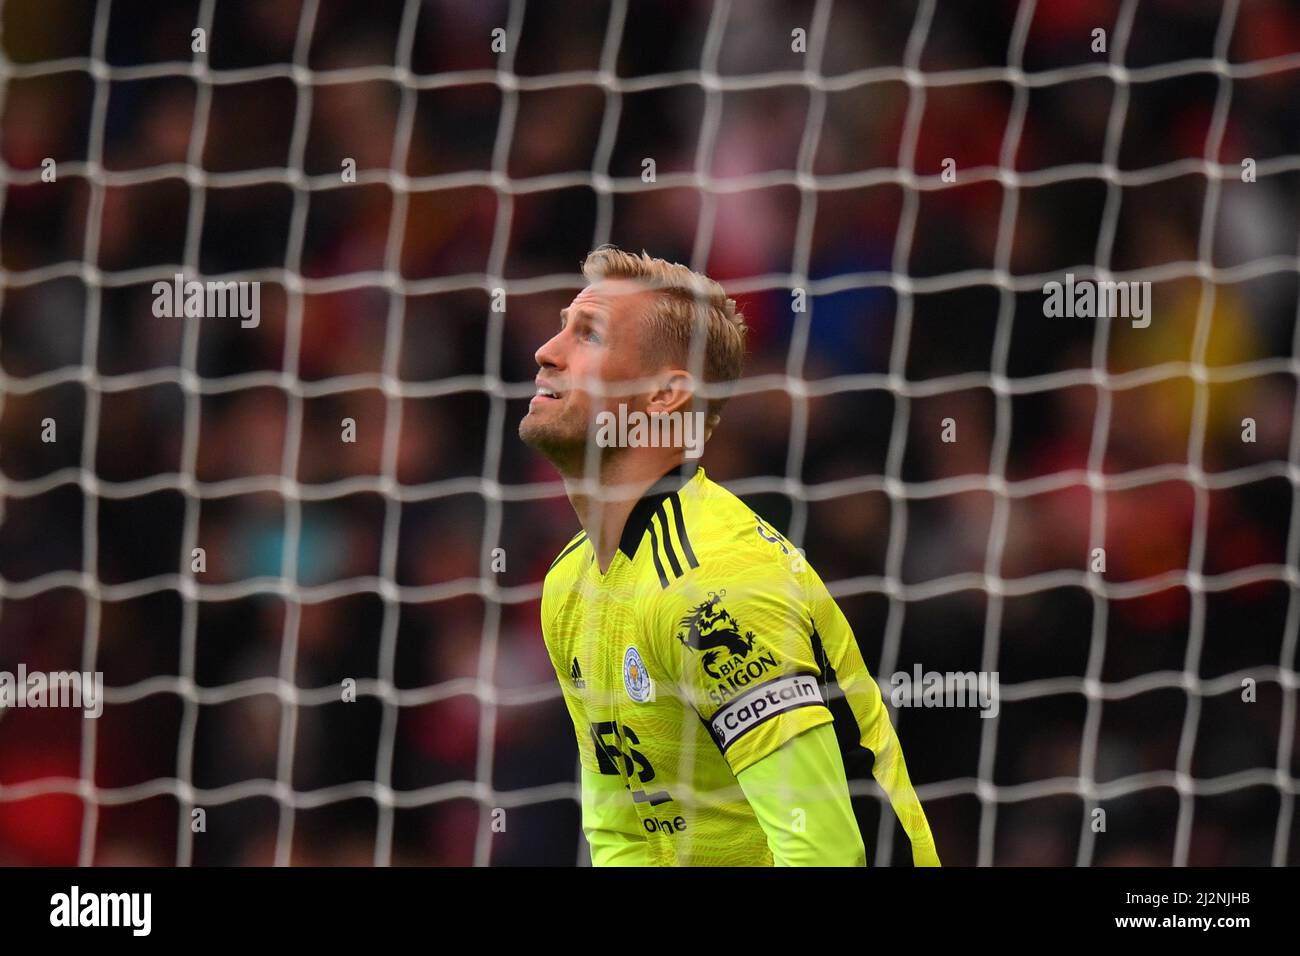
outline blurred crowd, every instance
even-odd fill
[[[420,2],[409,51],[401,49],[403,2],[324,2],[305,33],[299,3],[217,2],[205,49],[211,70],[247,72],[206,86],[179,72],[129,68],[191,61],[198,3],[113,2],[103,41],[110,78],[97,83],[81,61],[95,42],[94,17],[82,3],[6,2],[0,80],[0,368],[3,372],[0,669],[102,669],[109,688],[145,687],[92,723],[69,711],[0,711],[0,863],[75,863],[89,826],[95,863],[173,863],[185,808],[162,782],[180,778],[208,792],[206,832],[190,836],[195,864],[270,864],[282,835],[282,804],[248,781],[280,781],[301,794],[377,779],[429,799],[401,800],[390,824],[393,863],[468,865],[493,806],[508,806],[506,832],[490,834],[491,864],[571,864],[581,856],[577,803],[557,791],[521,801],[518,791],[575,781],[574,739],[540,635],[538,597],[544,571],[578,525],[549,465],[517,441],[528,386],[494,399],[487,382],[530,383],[536,351],[581,283],[579,262],[600,240],[703,267],[736,294],[752,328],[748,375],[793,375],[814,387],[806,402],[779,386],[734,397],[702,460],[711,478],[845,482],[846,495],[790,497],[752,483],[751,505],[795,538],[843,603],[868,663],[879,675],[891,606],[878,580],[895,574],[905,588],[896,670],[999,670],[1002,686],[1087,675],[1104,682],[1111,699],[1088,703],[1080,684],[1005,701],[992,734],[972,710],[895,712],[914,782],[959,785],[924,802],[945,864],[1005,864],[1073,865],[1089,819],[1076,787],[1099,787],[1109,826],[1088,837],[1095,865],[1172,863],[1179,812],[1191,812],[1190,863],[1269,864],[1282,802],[1259,777],[1181,802],[1173,771],[1202,783],[1277,765],[1281,737],[1296,746],[1274,670],[1287,652],[1289,482],[1300,199],[1299,62],[1300,14],[1294,2],[1244,0],[1225,50],[1229,65],[1256,64],[1232,79],[1221,131],[1214,112],[1224,79],[1194,65],[1214,56],[1223,5],[1209,0],[1144,0],[1126,25],[1118,2],[1038,4],[1020,56],[1012,44],[1018,3],[941,4],[919,34],[916,2],[834,3],[822,44],[810,2],[735,3],[714,50],[708,2],[631,0],[617,42],[621,79],[698,70],[711,54],[724,81],[784,71],[782,83],[707,92],[691,74],[612,97],[589,77],[558,87],[544,78],[599,69],[608,52],[609,8],[576,0],[527,4],[510,58],[523,90],[512,97],[486,75],[406,91],[372,68],[404,63],[416,77],[497,68],[491,30],[510,23],[506,2]],[[1039,286],[1006,291],[963,272],[1055,277],[1096,267],[1153,280],[1152,324],[1044,318]],[[304,295],[265,275],[260,324],[155,318],[150,287],[180,266],[204,276],[283,269],[307,282]],[[372,799],[305,800],[289,822],[294,864],[369,864],[382,820]],[[269,684],[243,696],[240,682],[279,676],[305,689],[391,675],[401,690],[445,686],[443,697],[386,711],[376,698],[289,707]],[[987,67],[1062,72],[1022,89],[987,74],[911,87],[897,73],[846,83],[847,73],[908,62],[928,77]],[[808,314],[791,312],[792,273],[818,280],[894,271],[914,278],[908,297],[879,282],[811,294]],[[265,585],[188,602],[168,576],[190,571],[186,523],[207,557],[201,583]],[[399,221],[384,170],[431,178],[492,169],[518,185],[508,198],[481,178],[414,184]],[[1086,568],[1097,545],[1119,596],[1103,600],[1066,577],[1017,588],[1017,578]],[[10,799],[11,786],[85,775],[108,794],[91,815],[74,792]],[[640,182],[647,157],[661,179],[692,170],[755,184],[705,195],[692,186]],[[231,692],[189,710],[173,691],[140,683],[169,674]],[[884,475],[897,416],[905,504],[861,479]],[[1259,700],[1243,704],[1238,679],[1189,696],[1180,680],[1256,675]],[[513,287],[504,319],[494,319],[482,277],[497,267]],[[354,158],[360,182],[297,190],[284,171],[334,178]],[[924,190],[853,176],[899,168],[909,154]],[[966,572],[1012,582],[993,606],[984,587],[935,584]],[[912,384],[912,398],[864,382],[831,378],[894,371]],[[978,779],[1005,789],[992,829],[982,829]],[[1027,183],[1014,192],[977,173],[1008,159]],[[877,857],[878,802],[857,800],[871,860]],[[1115,56],[1135,71],[1125,86],[1087,67]],[[597,170],[628,185],[604,196],[575,179]],[[806,150],[819,189],[801,193],[790,177]],[[277,593],[289,539],[300,598]],[[373,582],[385,576],[410,592],[387,606]],[[1086,485],[1089,464],[1120,481],[1104,494]],[[311,84],[262,70],[297,58]],[[509,590],[499,604],[476,595],[480,575]],[[346,480],[388,474],[401,495]],[[405,296],[384,286],[386,268],[417,285]],[[383,372],[415,393],[397,399],[377,387]],[[76,164],[90,161],[109,183],[93,190]],[[302,487],[296,498],[257,476],[284,476]],[[829,79],[824,95],[801,83],[805,68]],[[492,573],[483,555],[499,545],[507,569]],[[988,473],[1015,489],[999,508]],[[56,182],[35,181],[45,157],[56,160]],[[1232,167],[1211,186],[1199,161]],[[791,50],[793,29],[809,30],[809,53]],[[1106,390],[1087,377],[1092,368],[1120,377]],[[1234,173],[1248,157],[1261,172],[1252,183]],[[807,249],[798,246],[800,216],[813,218]],[[1007,377],[1012,393],[995,395],[987,373]],[[342,419],[356,421],[356,442],[340,441]],[[186,182],[190,160],[212,179]],[[937,186],[948,157],[957,182]],[[495,503],[480,478],[509,492]]]

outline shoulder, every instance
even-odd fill
[[[567,561],[572,565],[577,564],[573,557],[588,539],[585,530],[579,532],[572,537],[549,566],[547,573],[547,578]]]
[[[698,612],[717,603],[719,594],[727,594],[733,604],[751,599],[803,605],[806,592],[805,569],[801,554],[783,535],[732,492],[707,478],[699,477],[698,486],[682,493],[678,512],[683,526],[657,543],[660,559],[666,567],[668,582],[656,596],[657,609],[671,616]],[[684,552],[689,541],[690,561],[681,552],[677,556],[684,573],[674,576],[671,549]],[[674,513],[669,509],[670,522]]]
[[[716,574],[729,575],[784,577],[798,573],[801,555],[797,549],[768,521],[740,498],[722,485],[705,478],[685,511],[688,528],[695,527],[691,537],[699,542],[697,550],[702,570]]]
[[[580,531],[562,548],[557,556],[551,563],[544,577],[542,598],[544,618],[552,596],[570,588],[581,570],[583,560],[589,549],[584,547],[589,540],[585,531]]]
[[[812,638],[815,628],[808,592],[809,575],[799,552],[784,537],[732,493],[714,484],[682,496],[687,503],[687,527],[699,558],[699,566],[662,589],[655,588],[647,645],[655,655],[653,661],[706,719],[728,702],[773,679],[818,673]],[[698,517],[698,528],[690,519]]]

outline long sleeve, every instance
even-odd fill
[[[910,780],[897,734],[882,704],[879,718],[872,724],[875,729],[870,745],[874,752],[873,775],[888,796],[911,842],[914,866],[941,866],[932,832]]]
[[[814,609],[814,622],[822,638],[825,653],[821,670],[838,684],[858,725],[860,745],[873,753],[872,774],[886,795],[911,844],[914,866],[941,866],[934,838],[924,811],[910,779],[901,744],[878,686],[862,658],[848,621],[819,578],[810,568],[810,594]]]
[[[801,733],[739,773],[737,778],[768,839],[775,866],[865,866],[865,849],[850,803],[846,776],[832,724],[822,724]]]
[[[582,802],[582,826],[590,847],[593,866],[649,866],[648,843],[629,791],[620,776],[598,773],[583,767],[581,776]]]
[[[900,742],[876,683],[864,669],[851,680],[842,681],[845,692],[861,702],[862,713],[866,716],[861,718],[862,744],[874,753],[872,772],[874,777],[886,794],[911,843],[914,866],[941,866],[931,829],[911,782]]]

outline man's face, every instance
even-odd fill
[[[561,314],[561,329],[534,354],[540,370],[536,378],[538,390],[518,428],[521,439],[548,457],[564,474],[580,474],[585,464],[588,436],[594,433],[596,415],[605,410],[616,414],[620,402],[630,411],[643,411],[653,390],[643,379],[648,373],[643,366],[641,346],[642,316],[653,300],[653,293],[631,281],[606,279],[584,288]]]

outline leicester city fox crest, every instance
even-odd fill
[[[625,689],[632,700],[639,703],[644,703],[655,699],[654,683],[649,674],[641,655],[635,646],[629,646],[625,652],[623,666]]]
[[[682,629],[675,637],[685,646],[693,651],[701,652],[701,662],[705,673],[717,681],[724,676],[714,670],[713,666],[725,652],[728,659],[738,658],[743,659],[753,649],[755,637],[752,631],[746,631],[742,636],[739,623],[720,603],[727,591],[723,590],[717,592],[710,592],[708,600],[696,606],[678,622]]]

